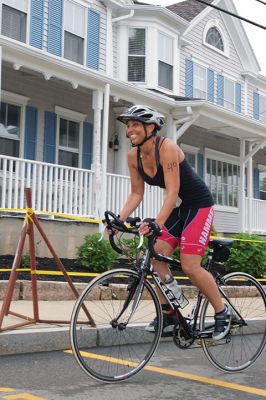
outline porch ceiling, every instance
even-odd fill
[[[236,138],[251,141],[266,140],[266,126],[260,122],[253,119],[248,116],[227,110],[223,107],[212,104],[205,101],[191,101],[189,102],[179,102],[176,108],[173,112],[173,114],[177,120],[190,114],[192,118],[197,116],[194,124],[211,132],[215,132]]]

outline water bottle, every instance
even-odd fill
[[[168,289],[170,289],[173,293],[181,308],[184,308],[189,303],[187,299],[184,295],[181,288],[173,277],[174,276],[166,275],[165,278],[164,282],[166,285]]]

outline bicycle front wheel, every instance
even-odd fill
[[[266,297],[263,287],[257,282],[255,278],[245,273],[239,273],[235,272],[222,277],[223,283],[218,285],[226,303],[232,308],[232,318],[230,330],[224,339],[217,341],[209,339],[202,339],[202,344],[204,352],[211,363],[219,369],[228,372],[237,372],[246,369],[254,363],[264,349],[266,341]],[[200,318],[200,331],[212,330],[214,326],[214,321],[213,319],[214,311],[207,298],[203,305]]]
[[[114,382],[126,379],[134,375],[144,367],[155,351],[160,339],[162,327],[162,316],[160,303],[157,295],[151,284],[146,279],[141,287],[140,278],[136,272],[125,269],[119,269],[106,272],[93,280],[88,286],[77,301],[73,310],[70,327],[72,349],[78,363],[87,374],[96,379],[106,382]],[[157,329],[154,334],[145,330],[146,326],[152,322],[157,317]]]

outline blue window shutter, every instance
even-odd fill
[[[199,153],[197,155],[197,173],[203,180],[204,174],[204,159],[203,154]]]
[[[189,59],[186,59],[185,70],[185,95],[188,97],[193,97],[193,61]]]
[[[36,160],[36,152],[37,130],[37,116],[38,112],[36,108],[31,106],[26,106],[25,131],[24,153],[24,158],[32,160]]]
[[[254,168],[253,174],[254,178],[253,176],[254,192],[254,198],[259,199],[260,197],[259,179],[259,174],[260,172],[258,168]]]
[[[224,76],[222,75],[218,75],[218,91],[217,89],[218,94],[217,99],[217,103],[222,106],[224,106]]]
[[[93,127],[92,123],[84,122],[83,127],[83,145],[82,164],[82,168],[87,169],[91,169],[92,160],[93,144]]]
[[[253,95],[253,117],[258,120],[260,119],[259,110],[259,94],[258,92],[254,92]]]
[[[45,112],[45,116],[44,137],[44,161],[50,163],[55,163],[56,138],[56,114],[52,112]]]
[[[94,69],[99,70],[99,55],[100,45],[99,47],[100,39],[100,15],[97,11],[90,9],[88,12],[88,26],[87,49],[87,66]]]
[[[237,112],[241,113],[241,85],[240,83],[236,83],[235,86],[235,111],[237,111]]]
[[[48,19],[48,52],[49,52],[58,56],[62,56],[62,36],[63,14],[63,0],[49,0]]]
[[[208,69],[208,93],[207,100],[211,102],[214,102],[214,71],[210,69]]]
[[[30,45],[31,45],[37,48],[42,49],[43,37],[43,32],[44,10],[44,0],[32,0],[31,3],[31,11],[30,32]]]

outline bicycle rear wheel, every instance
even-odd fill
[[[237,372],[246,369],[254,363],[264,349],[266,341],[266,296],[263,288],[251,275],[235,272],[222,277],[224,284],[219,284],[220,289],[227,297],[226,303],[232,306],[232,318],[230,330],[228,334],[223,340],[216,341],[209,339],[202,339],[202,343],[203,349],[207,357],[214,366],[221,370],[228,372]],[[203,304],[200,319],[200,331],[212,330],[214,326],[214,311],[207,298]]]
[[[144,367],[156,350],[161,336],[162,324],[161,306],[157,295],[151,284],[146,280],[140,293],[139,288],[140,278],[136,272],[124,269],[119,269],[106,272],[92,281],[78,299],[72,313],[70,329],[72,350],[78,363],[87,374],[96,379],[106,382],[114,382],[126,379],[134,375]],[[158,321],[156,333],[152,334],[144,329],[155,317]],[[95,326],[90,323],[84,311],[84,305],[89,312]],[[139,297],[134,308],[133,306],[134,300]],[[129,315],[131,316],[127,324],[123,325],[127,320]]]

